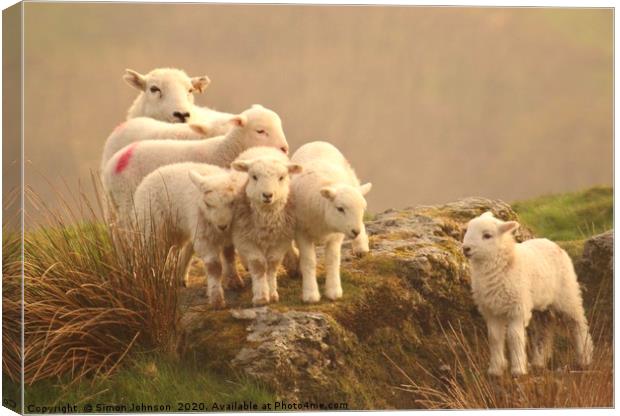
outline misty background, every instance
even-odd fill
[[[338,146],[354,166],[361,180],[375,185],[368,196],[370,212],[419,204],[441,203],[467,196],[482,196],[512,201],[546,193],[575,190],[594,185],[612,183],[612,114],[613,10],[605,9],[483,8],[220,5],[194,4],[63,4],[25,3],[25,183],[44,197],[53,195],[46,180],[89,183],[91,170],[97,169],[105,138],[123,119],[137,92],[121,79],[126,67],[145,73],[156,67],[172,66],[183,69],[191,76],[207,74],[212,82],[204,94],[196,96],[196,102],[222,111],[240,112],[257,102],[280,113],[292,151],[310,140],[327,140]]]

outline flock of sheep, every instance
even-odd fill
[[[127,69],[124,79],[140,92],[129,110],[127,120],[118,126],[106,140],[101,163],[101,177],[110,205],[106,214],[110,222],[139,228],[148,241],[153,230],[170,219],[182,249],[180,259],[185,278],[194,252],[204,261],[207,272],[207,295],[213,308],[225,307],[222,280],[232,289],[245,286],[234,265],[237,253],[251,276],[254,306],[279,301],[276,276],[278,268],[286,258],[287,268],[302,271],[302,300],[317,303],[321,298],[316,277],[316,245],[324,244],[326,276],[324,295],[331,300],[341,299],[340,254],[344,238],[352,238],[352,251],[360,256],[370,250],[363,220],[370,183],[361,184],[347,160],[335,146],[326,142],[311,142],[300,147],[289,160],[288,146],[279,116],[274,112],[256,104],[240,114],[225,113],[194,105],[193,93],[204,91],[210,82],[207,76],[191,78],[179,69],[160,68],[143,75]],[[518,244],[512,233],[519,225],[515,222],[504,222],[487,213],[469,221],[462,248],[471,265],[473,298],[487,323],[491,356],[488,373],[499,376],[505,369],[504,342],[508,341],[512,374],[518,375],[527,373],[526,332],[533,310],[553,309],[570,318],[579,365],[586,366],[591,362],[593,346],[583,308],[580,288],[570,258],[558,245],[546,239],[534,239]],[[547,328],[534,343],[532,365],[543,367],[549,358],[553,333]]]

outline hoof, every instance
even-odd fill
[[[336,300],[342,298],[343,294],[342,288],[337,288],[339,289],[326,289],[325,291],[325,295],[328,299],[332,300]]]
[[[279,300],[279,295],[277,291],[270,294],[270,301],[273,302],[278,302]]]
[[[303,302],[308,303],[316,303],[320,301],[320,295],[317,290],[317,293],[303,294],[302,298]]]
[[[258,298],[254,298],[252,301],[252,302],[254,306],[261,306],[265,305],[269,303],[269,298],[265,297],[262,297]]]
[[[210,303],[211,308],[215,310],[218,310],[226,308],[226,303],[224,299],[222,298],[218,298],[211,302]]]

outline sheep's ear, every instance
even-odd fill
[[[487,211],[483,213],[480,217],[487,218],[494,218],[494,216],[492,212],[491,211]]]
[[[360,186],[360,191],[363,196],[367,195],[370,191],[372,188],[372,183],[368,182],[370,183],[366,183]]]
[[[193,88],[197,90],[201,93],[205,91],[205,90],[211,82],[208,76],[204,75],[204,76],[195,77],[191,78],[191,83]]]
[[[204,177],[195,171],[194,170],[190,170],[189,172],[189,176],[194,185],[200,190],[205,193],[211,192],[208,186]]]
[[[209,129],[206,125],[197,123],[193,123],[188,125],[191,130],[203,136],[207,136],[209,133]]]
[[[331,201],[333,201],[336,195],[334,188],[330,187],[325,187],[320,190],[320,194],[325,198]]]
[[[515,221],[507,221],[509,222],[504,222],[499,225],[498,229],[500,233],[504,233],[515,230],[519,227],[519,223]]]
[[[139,73],[130,69],[126,69],[123,78],[129,85],[143,92],[146,88],[146,78]]]
[[[244,172],[248,172],[251,163],[249,161],[245,160],[241,160],[237,161],[234,161],[231,165],[232,168],[237,171]]]
[[[289,163],[287,167],[288,169],[288,173],[291,174],[297,174],[302,172],[303,171],[303,167],[301,165],[293,163]]]
[[[244,127],[247,123],[247,117],[242,114],[232,116],[229,121],[230,122],[234,125],[240,127]]]

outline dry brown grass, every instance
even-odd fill
[[[28,200],[43,218],[34,231],[26,233],[24,239],[24,379],[29,384],[47,378],[68,375],[75,381],[90,376],[111,374],[132,348],[155,349],[167,353],[174,353],[176,318],[176,265],[178,252],[167,244],[166,230],[145,244],[136,232],[120,234],[118,230],[104,225],[101,198],[97,198],[98,204],[92,204],[80,189],[69,202],[62,197],[65,192],[56,192],[59,200],[51,204],[38,198],[34,192],[27,191]],[[19,380],[20,322],[19,294],[20,288],[19,258],[3,264],[5,293],[4,349],[10,351],[3,370],[15,381]],[[19,237],[3,240],[5,253],[19,251]],[[95,183],[96,195],[100,196],[99,187]]]

